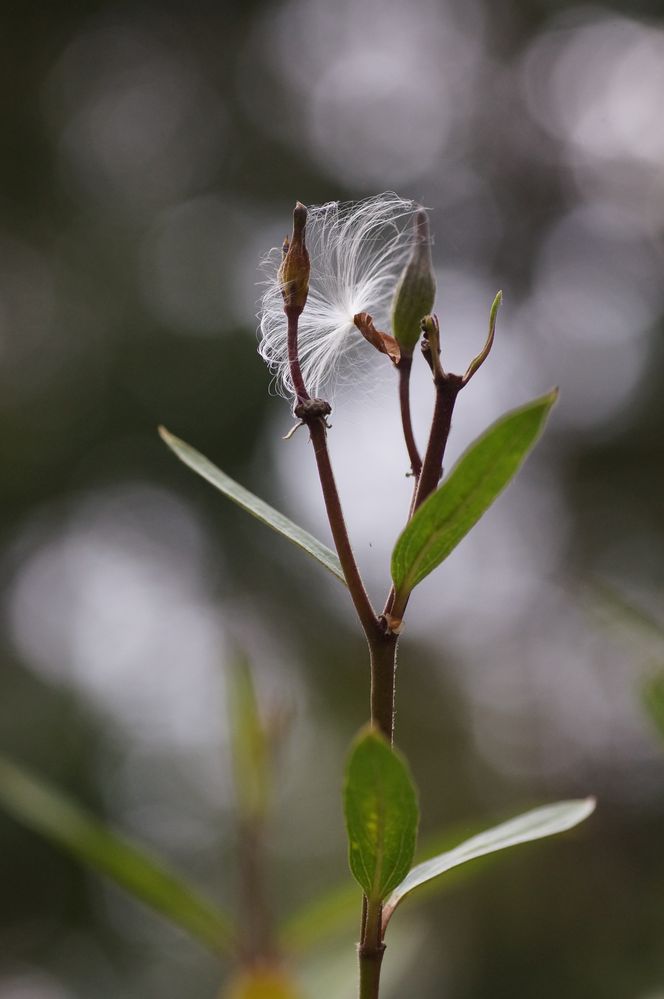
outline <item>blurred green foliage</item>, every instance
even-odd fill
[[[342,601],[299,556],[265,544],[246,517],[175,463],[155,434],[162,422],[259,495],[297,519],[296,494],[276,442],[287,428],[287,408],[267,394],[269,379],[255,352],[255,260],[283,237],[294,198],[313,203],[395,187],[433,207],[442,322],[467,287],[482,308],[498,286],[506,292],[494,370],[454,422],[463,434],[474,407],[506,408],[559,380],[560,414],[529,477],[553,502],[522,518],[509,552],[486,553],[483,569],[507,585],[511,567],[532,587],[533,565],[518,559],[541,538],[555,537],[555,561],[546,565],[547,599],[526,602],[510,633],[488,614],[482,648],[458,638],[485,590],[421,636],[413,625],[401,650],[397,732],[426,803],[423,833],[466,822],[478,827],[539,801],[596,792],[602,804],[588,832],[510,856],[426,906],[404,929],[436,941],[436,955],[414,954],[419,996],[494,997],[649,999],[664,983],[660,928],[664,881],[662,749],[637,704],[641,665],[649,660],[585,618],[577,594],[588,578],[605,577],[657,606],[664,586],[664,421],[661,277],[663,234],[657,121],[648,100],[662,29],[660,4],[645,1],[590,9],[549,1],[526,5],[424,3],[386,10],[379,24],[360,2],[326,13],[322,4],[39,4],[3,11],[0,186],[0,453],[2,471],[2,686],[0,732],[3,749],[160,854],[227,908],[234,894],[230,779],[223,762],[227,731],[208,732],[224,707],[201,663],[228,663],[223,639],[215,646],[213,619],[247,643],[263,689],[285,688],[299,709],[273,822],[271,895],[278,910],[288,914],[345,876],[345,849],[339,792],[344,746],[366,717],[364,650]],[[214,996],[220,983],[217,962],[83,872],[76,863],[0,814],[0,992],[45,998]],[[554,66],[558,88],[568,79],[587,125],[543,111]],[[466,592],[446,575],[435,607]],[[584,60],[599,92],[577,75]],[[610,117],[623,95],[628,118]],[[391,158],[402,140],[414,151]],[[341,406],[332,432],[345,431]]]

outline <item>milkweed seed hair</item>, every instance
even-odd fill
[[[357,202],[332,202],[308,208],[306,235],[311,264],[308,298],[300,319],[298,342],[300,362],[305,385],[312,396],[318,396],[336,380],[343,357],[356,346],[362,349],[363,339],[353,324],[353,316],[367,312],[381,329],[388,325],[393,296],[400,276],[410,257],[418,229],[414,224],[420,205],[388,192]],[[294,395],[288,363],[287,328],[279,271],[282,264],[282,249],[273,248],[260,265],[265,277],[259,318],[261,338],[259,352],[272,372],[276,390],[287,398]]]

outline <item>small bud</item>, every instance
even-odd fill
[[[305,242],[305,235],[307,216],[307,208],[298,201],[293,213],[293,227],[292,236],[284,240],[283,249],[283,258],[279,273],[279,280],[284,301],[284,308],[293,310],[301,314],[308,296],[310,265],[309,256]]]
[[[420,336],[422,318],[431,312],[434,302],[436,285],[432,262],[428,219],[424,209],[419,209],[414,222],[415,232],[415,242],[413,246],[411,256],[400,277],[392,303],[392,331],[404,355],[411,356]]]
[[[393,617],[391,614],[387,613],[384,616],[386,625],[389,633],[396,635],[401,635],[405,627],[402,619]]]
[[[431,369],[434,376],[435,381],[444,380],[446,376],[441,364],[440,357],[440,328],[438,317],[434,314],[422,317],[420,326],[423,336],[421,349],[424,357]]]

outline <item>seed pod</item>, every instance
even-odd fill
[[[403,355],[411,356],[420,336],[422,318],[431,312],[434,302],[436,285],[431,256],[431,246],[428,219],[424,209],[419,209],[414,222],[415,240],[410,258],[401,275],[394,296],[392,306],[392,332],[400,347]]]
[[[291,238],[284,241],[283,248],[283,259],[279,272],[279,280],[284,301],[284,309],[294,309],[301,314],[307,299],[309,284],[310,265],[309,256],[305,242],[305,236],[307,213],[305,206],[298,202],[295,207],[293,214],[293,229]]]

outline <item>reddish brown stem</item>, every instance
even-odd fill
[[[299,316],[302,310],[294,307],[285,307],[288,324],[288,352],[290,371],[297,398],[295,412],[309,429],[313,446],[327,514],[335,545],[353,603],[369,643],[375,640],[381,632],[377,616],[371,604],[358,568],[350,541],[329,455],[325,417],[330,411],[329,405],[321,400],[311,398],[304,383],[300,365],[298,347],[298,334]]]
[[[410,377],[412,365],[412,357],[402,355],[397,367],[399,374],[399,394],[401,417],[404,436],[412,473],[417,480],[422,468],[422,462],[415,439],[412,424],[410,402]]]
[[[441,374],[435,378],[436,398],[429,439],[420,475],[416,484],[408,520],[420,505],[437,487],[442,473],[445,450],[451,426],[452,417],[457,396],[463,385],[463,377],[453,374]],[[395,613],[395,591],[392,585],[382,614],[387,617]],[[396,618],[401,619],[408,601],[407,597],[397,609]]]
[[[310,400],[303,378],[299,359],[298,342],[298,331],[299,319],[302,309],[298,307],[286,306],[284,310],[287,318],[288,330],[288,358],[291,377],[298,403]]]
[[[398,636],[388,631],[381,631],[379,637],[370,641],[371,689],[371,717],[373,724],[379,728],[391,744],[394,736],[395,686]]]
[[[360,982],[359,999],[378,999],[379,993],[381,967],[385,946],[382,942],[381,927],[381,904],[376,902],[369,902],[366,907],[366,919],[364,927],[364,933],[358,950],[360,971]]]
[[[327,433],[323,418],[319,417],[309,420],[303,417],[309,428],[328,518],[336,549],[357,614],[370,644],[380,632],[377,616],[371,604],[358,568],[350,542],[327,446]]]
[[[462,387],[462,377],[452,374],[448,374],[436,381],[436,399],[430,434],[413,506],[415,511],[427,497],[437,488],[442,472],[444,454],[450,430],[454,407],[458,394]]]
[[[370,650],[371,688],[371,720],[391,743],[393,739],[394,715],[394,690],[398,636],[387,631],[373,608],[365,588],[352,550],[327,446],[326,416],[330,411],[329,405],[321,400],[311,399],[304,384],[298,354],[298,328],[299,312],[286,308],[288,320],[288,348],[291,376],[297,399],[295,413],[309,429],[328,518],[335,545],[352,600],[366,636]],[[381,905],[363,902],[361,941],[359,951],[361,999],[378,999],[381,966],[384,947],[381,937]],[[406,409],[410,423],[406,377]]]

